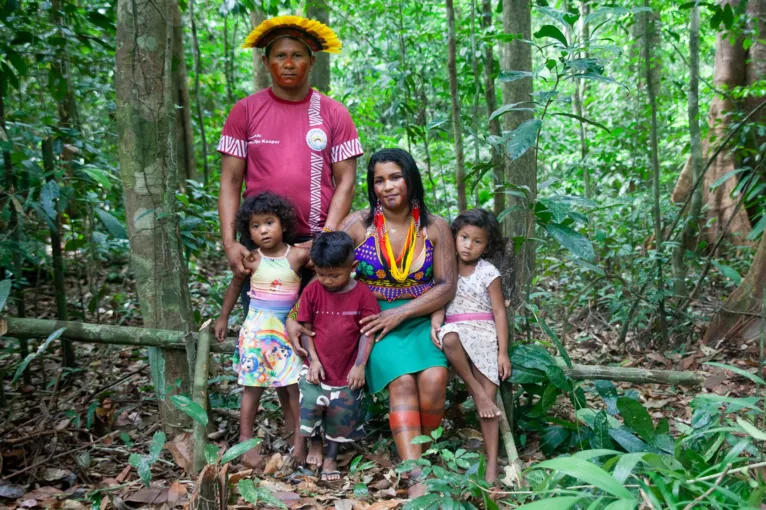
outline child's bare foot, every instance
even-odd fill
[[[321,437],[312,437],[310,441],[311,441],[307,456],[305,461],[308,466],[318,468],[323,465],[323,442]]]
[[[501,415],[500,409],[495,405],[486,392],[482,390],[483,391],[477,391],[474,395],[474,400],[479,416],[484,419],[495,419]]]
[[[497,459],[493,462],[488,459],[486,466],[484,480],[490,484],[494,484],[497,480],[498,472]]]
[[[322,470],[320,476],[320,480],[330,482],[340,480],[341,476],[338,467],[337,460],[333,458],[328,457],[323,460],[322,466]]]
[[[306,438],[299,435],[295,439],[295,445],[293,453],[293,457],[294,457],[297,465],[303,465],[306,463],[307,453],[306,442]]]

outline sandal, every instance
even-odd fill
[[[320,481],[329,482],[335,482],[341,480],[341,475],[340,471],[335,470],[333,471],[322,471],[320,474]],[[337,476],[337,478],[330,479],[330,477],[334,477]]]

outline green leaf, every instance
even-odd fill
[[[722,176],[717,179],[714,183],[710,185],[710,190],[714,190],[721,185],[736,175],[745,171],[750,170],[750,167],[742,167],[728,172]]]
[[[549,336],[556,346],[567,367],[572,368],[573,365],[571,359],[566,350],[564,346],[554,331],[549,327],[544,318],[541,315],[538,319],[538,322],[541,326],[547,335]]]
[[[545,349],[537,345],[523,344],[517,344],[512,351],[511,358],[514,368],[521,366],[531,369],[536,369],[545,372],[548,368],[552,366],[556,367],[556,361]]]
[[[369,492],[367,486],[363,483],[359,482],[354,485],[353,491],[355,498],[365,498],[369,496]]]
[[[187,397],[182,395],[173,395],[169,398],[177,408],[192,418],[198,423],[204,426],[208,426],[208,416],[204,409],[198,404]]]
[[[545,226],[546,231],[564,247],[576,256],[591,262],[595,260],[595,252],[591,243],[586,237],[567,226],[560,224],[550,223]]]
[[[582,496],[566,496],[562,497],[548,498],[545,497],[541,500],[531,503],[525,504],[517,508],[517,510],[549,510],[553,508],[557,510],[567,510],[571,508],[584,497]]]
[[[637,501],[634,499],[621,499],[616,501],[615,501],[610,504],[603,509],[605,510],[632,510],[636,507]]]
[[[498,80],[504,82],[511,82],[522,79],[534,77],[534,73],[527,71],[504,71],[499,74]]]
[[[525,111],[534,112],[534,109],[529,107],[518,107],[518,105],[525,104],[530,104],[530,102],[518,102],[504,105],[493,112],[489,118],[489,122],[500,116],[510,111]]]
[[[703,365],[708,365],[724,369],[730,371],[748,379],[757,384],[764,385],[766,386],[766,382],[760,377],[747,371],[731,365],[721,363],[713,362],[707,362]],[[2,309],[1,305],[0,309]]]
[[[720,263],[715,260],[712,260],[713,265],[726,277],[734,281],[737,286],[741,283],[742,279],[738,272],[731,267]]]
[[[617,429],[610,428],[609,433],[610,437],[629,453],[646,452],[654,451],[651,447],[626,429],[625,426]]]
[[[541,462],[534,467],[539,468],[543,468],[556,470],[583,481],[619,498],[630,500],[634,499],[630,492],[612,476],[601,468],[587,461],[573,457],[562,457]]]
[[[566,38],[562,32],[556,27],[552,25],[544,25],[538,31],[534,33],[534,37],[538,38],[549,37],[554,39],[558,41],[565,47],[569,46],[568,45]]]
[[[614,415],[618,414],[617,403],[618,394],[615,386],[611,381],[603,380],[595,380],[594,383],[597,391],[607,405],[607,411],[610,415]]]
[[[535,145],[538,132],[543,122],[538,119],[531,119],[524,122],[509,134],[509,140],[506,146],[506,151],[509,158],[513,161],[518,159],[526,153],[531,148]]]
[[[272,506],[281,509],[287,510],[288,507],[272,494],[267,488],[260,486],[255,486],[253,480],[249,479],[239,480],[237,487],[241,496],[247,501],[259,509],[261,505]]]
[[[4,47],[6,58],[17,71],[19,76],[23,76],[27,74],[27,65],[22,56],[18,52],[7,46]]]
[[[734,412],[742,408],[748,408],[761,415],[764,412],[758,406],[758,399],[753,397],[747,398],[728,397],[710,393],[712,394],[699,394],[694,397],[692,404],[694,405],[695,401],[724,403],[734,407],[734,409],[729,408],[729,412]]]
[[[427,124],[426,128],[427,132],[438,128],[449,122],[449,119],[434,119]]]
[[[648,412],[640,402],[628,397],[621,397],[617,399],[617,406],[627,426],[634,430],[640,437],[646,441],[651,441],[655,434],[652,420]]]
[[[210,465],[214,465],[218,463],[219,455],[220,451],[219,447],[211,443],[207,443],[204,448],[204,455],[206,462],[206,464]]]
[[[57,215],[55,200],[59,199],[60,191],[58,184],[55,181],[51,180],[44,183],[41,188],[40,197],[42,207],[45,212],[51,219],[55,219]]]
[[[442,435],[443,433],[443,429],[440,425],[439,427],[432,431],[431,436],[434,440],[438,440]]]
[[[593,435],[590,442],[591,446],[596,449],[610,449],[614,447],[609,435],[609,428],[608,416],[605,410],[601,409],[596,415],[593,422]]]
[[[433,440],[430,436],[421,435],[416,437],[411,440],[411,444],[424,444],[430,442],[434,441]]]
[[[579,115],[563,112],[555,112],[551,115],[558,116],[563,116],[573,118],[579,121],[592,125],[601,129],[605,131],[611,135],[611,131],[604,125],[586,118]]]
[[[617,463],[613,472],[613,477],[619,482],[624,484],[628,477],[633,471],[638,463],[642,461],[646,455],[650,455],[652,454],[640,452],[642,453],[629,453],[621,456]]]
[[[149,458],[152,463],[157,460],[160,456],[162,450],[166,442],[166,434],[162,431],[157,431],[153,436],[152,440],[149,447]]]
[[[149,457],[145,455],[141,455],[134,453],[132,453],[129,458],[129,462],[137,471],[140,477],[146,486],[149,486],[152,477],[151,470],[151,463]]]
[[[30,363],[45,352],[52,342],[59,338],[67,328],[63,327],[55,331],[48,336],[44,343],[39,346],[36,352],[28,355],[22,361],[17,368],[12,381],[12,385],[16,382]]]
[[[723,8],[722,15],[722,20],[726,29],[731,29],[734,21],[734,14],[731,5],[727,3]]]
[[[754,425],[741,417],[737,417],[737,423],[751,436],[757,440],[766,441],[766,434],[763,430],[759,429]]]
[[[10,294],[12,286],[12,283],[11,279],[6,279],[0,282],[0,313],[3,309]]]
[[[127,232],[123,223],[106,211],[100,208],[96,207],[94,211],[111,235],[119,239],[128,239]]]
[[[240,456],[259,445],[261,442],[261,438],[253,438],[248,440],[244,441],[233,446],[225,452],[221,459],[221,463],[225,464]]]

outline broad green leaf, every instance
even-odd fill
[[[647,453],[627,453],[629,454],[622,455],[618,461],[613,472],[613,477],[620,483],[624,484],[639,462],[643,461],[645,455],[650,455]]]
[[[652,420],[648,412],[640,402],[631,398],[625,397],[621,397],[617,399],[617,406],[627,426],[634,430],[640,437],[647,441],[651,441],[655,434]]]
[[[610,427],[609,433],[610,437],[629,453],[646,452],[651,452],[655,450],[651,447],[633,434],[629,432],[625,427],[615,429]]]
[[[106,190],[111,189],[111,183],[106,175],[104,171],[99,170],[95,168],[87,167],[80,169],[90,178],[102,186]]]
[[[137,471],[140,477],[145,484],[145,485],[149,486],[152,477],[151,470],[151,463],[149,457],[145,455],[141,455],[134,453],[132,453],[129,458],[129,462]]]
[[[586,118],[579,115],[563,112],[555,112],[551,115],[558,116],[563,116],[573,118],[579,121],[592,125],[601,129],[605,131],[610,134],[612,133],[607,127],[602,124],[592,120]]]
[[[214,465],[218,463],[219,454],[220,452],[219,447],[211,443],[205,445],[204,451],[204,455],[207,465]]]
[[[204,426],[208,426],[208,416],[204,409],[198,404],[187,397],[182,395],[173,395],[169,398],[177,408],[192,418],[198,423]]]
[[[553,509],[560,510],[567,510],[571,508],[584,497],[582,496],[566,496],[562,497],[548,498],[543,497],[543,499],[532,503],[529,503],[516,508],[518,510],[549,510]]]
[[[557,447],[564,443],[569,438],[571,433],[567,428],[559,426],[551,426],[546,429],[543,435],[541,445],[540,445],[543,452],[547,455],[551,455]]]
[[[427,124],[426,128],[427,132],[438,128],[449,122],[449,119],[434,119]]]
[[[734,407],[734,409],[729,408],[729,412],[734,412],[737,410],[744,408],[748,408],[759,414],[764,412],[758,407],[759,403],[758,399],[754,397],[746,398],[742,398],[728,397],[715,394],[699,394],[692,401],[693,405],[695,401],[720,403],[724,403]]]
[[[166,442],[166,434],[162,431],[157,431],[153,436],[149,448],[149,458],[152,463],[159,458],[162,450]]]
[[[540,383],[545,381],[548,379],[544,371],[528,368],[524,366],[514,364],[511,375],[510,382],[517,384]]]
[[[57,214],[56,201],[59,198],[60,190],[58,185],[55,181],[51,180],[46,182],[41,186],[40,199],[42,207],[46,214],[52,219],[56,218]]]
[[[614,416],[618,413],[617,405],[618,394],[615,386],[611,381],[603,380],[595,380],[594,383],[597,391],[607,405],[607,413]]]
[[[538,468],[553,469],[561,472],[595,486],[601,490],[622,499],[630,500],[634,499],[630,492],[626,488],[607,472],[601,468],[587,461],[573,457],[562,457],[541,462],[534,467]]]
[[[544,25],[538,31],[534,33],[534,37],[539,38],[547,37],[552,38],[561,43],[565,47],[569,46],[568,45],[566,38],[562,32],[556,27],[552,25]]]
[[[715,260],[712,260],[713,265],[726,277],[730,279],[737,285],[741,284],[742,279],[740,275],[736,270],[729,266],[720,263]]]
[[[430,436],[421,435],[416,437],[411,440],[411,444],[422,444],[430,442],[434,441],[433,440]]]
[[[442,436],[443,432],[443,428],[440,426],[431,432],[431,437],[435,440],[437,440]]]
[[[355,498],[365,498],[369,496],[369,492],[367,486],[363,483],[359,482],[354,484],[353,491]]]
[[[17,368],[12,380],[12,384],[16,382],[30,363],[45,352],[52,342],[59,338],[67,328],[65,327],[55,331],[48,336],[44,343],[39,346],[36,352],[28,355],[22,361]]]
[[[568,392],[572,391],[572,386],[571,382],[568,377],[564,374],[563,370],[557,366],[553,365],[546,368],[546,375],[551,382],[563,391]]]
[[[264,505],[286,510],[289,508],[270,491],[266,487],[260,486],[255,486],[254,480],[248,479],[244,480],[240,480],[237,487],[241,496],[247,501],[257,508],[259,508]]]
[[[28,67],[25,61],[21,55],[10,47],[6,46],[4,47],[6,58],[17,71],[19,76],[23,76],[27,74]]]
[[[534,73],[527,71],[504,71],[499,74],[498,80],[504,82],[511,82],[522,79],[526,78],[530,78],[534,77]]]
[[[721,185],[730,179],[738,174],[751,169],[748,167],[738,168],[733,170],[726,173],[715,181],[710,185],[710,189],[714,190]]]
[[[598,449],[609,449],[613,447],[611,439],[609,435],[609,429],[610,431],[608,416],[605,410],[602,410],[597,413],[593,421],[593,435],[590,442],[592,447]]]
[[[587,73],[583,73],[570,76],[574,78],[594,81],[598,81],[611,84],[616,84],[621,86],[627,89],[628,87],[614,79],[594,72]]]
[[[549,336],[556,346],[567,367],[572,368],[573,364],[564,346],[560,340],[555,332],[548,325],[543,316],[537,317],[539,323],[547,335]]]
[[[751,231],[748,235],[748,240],[754,240],[758,238],[758,236],[762,234],[766,228],[766,214],[763,214],[760,219],[753,227]]]
[[[543,122],[538,119],[531,119],[524,122],[509,134],[509,140],[506,146],[506,151],[509,158],[513,161],[518,159],[526,153],[531,148],[535,145],[538,132]]]
[[[737,417],[737,423],[751,436],[757,440],[766,441],[766,432],[758,428],[754,425],[748,421],[741,417]]]
[[[591,243],[586,237],[566,226],[559,224],[550,223],[545,226],[546,231],[564,247],[576,256],[591,262],[595,260],[595,252]]]
[[[537,345],[524,344],[520,344],[515,346],[512,352],[511,359],[515,370],[517,366],[522,366],[531,369],[536,369],[545,372],[550,366],[557,366],[554,358],[543,348]]]
[[[765,381],[760,377],[756,375],[745,370],[739,368],[732,365],[714,362],[707,362],[703,365],[708,365],[724,369],[735,373],[739,375],[748,379],[757,384],[766,385],[766,381]],[[1,305],[0,309],[2,309]]]
[[[515,103],[509,104],[504,105],[493,112],[489,118],[489,122],[500,116],[510,111],[529,111],[533,113],[534,109],[529,107],[518,107],[518,105],[525,104],[530,104],[530,102],[519,102]]]
[[[223,455],[221,459],[221,463],[225,464],[231,461],[240,456],[259,445],[261,442],[261,438],[253,438],[237,444],[228,449]]]
[[[0,282],[0,313],[3,309],[10,294],[12,286],[12,282],[11,279],[6,279],[1,281]]]
[[[123,223],[106,211],[97,207],[93,210],[112,236],[119,239],[128,239],[127,232]]]
[[[610,504],[603,509],[605,510],[632,510],[636,507],[637,501],[634,499],[621,499],[616,501],[615,501]]]

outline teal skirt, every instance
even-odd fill
[[[406,374],[416,373],[431,367],[447,367],[448,363],[445,354],[435,347],[430,338],[431,321],[429,315],[406,320],[373,346],[366,368],[366,379],[370,393],[377,393],[386,387],[390,382],[399,377]],[[390,302],[382,300],[377,300],[382,311],[401,306],[409,302],[405,300]]]

